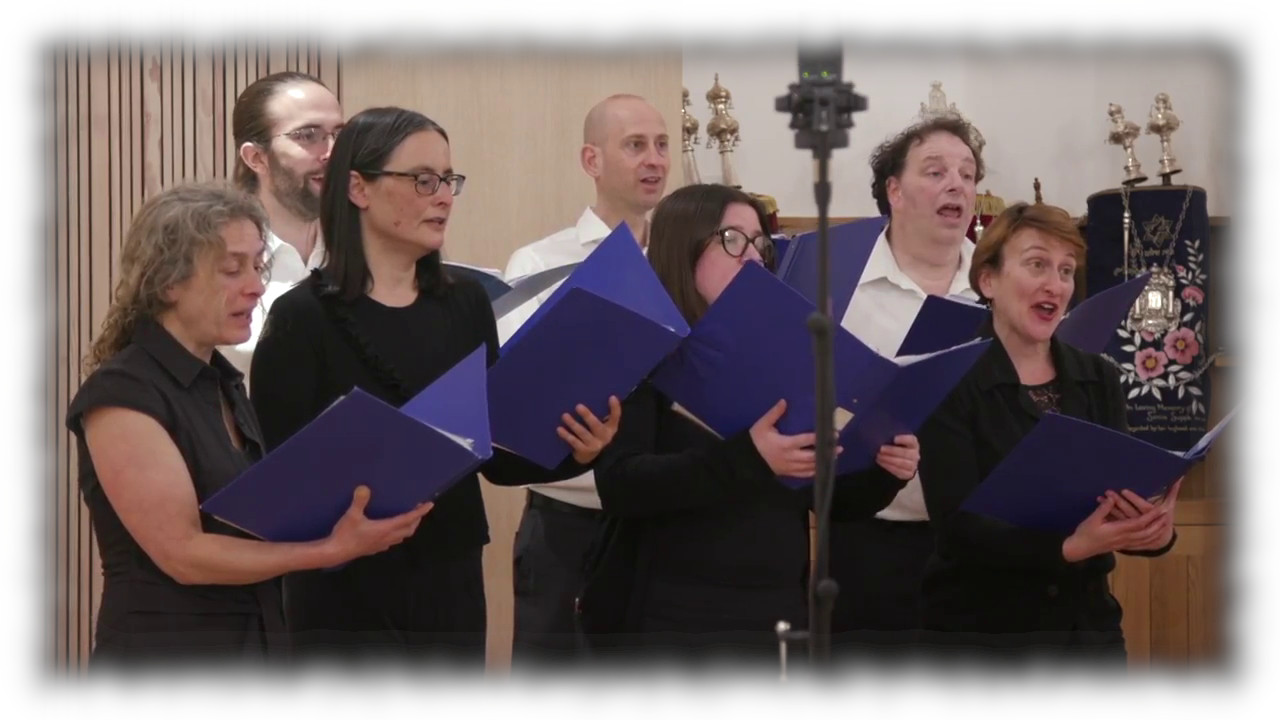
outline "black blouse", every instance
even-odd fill
[[[84,441],[83,416],[94,408],[119,407],[140,412],[156,420],[167,431],[186,463],[199,503],[217,493],[263,455],[263,442],[259,427],[244,390],[243,376],[216,350],[208,364],[191,354],[164,328],[152,319],[139,320],[130,344],[102,364],[87,378],[68,407],[66,425],[77,437],[79,486],[89,510],[100,551],[104,580],[99,624],[120,626],[130,612],[177,615],[258,614],[268,632],[284,630],[279,578],[250,585],[182,585],[167,575],[151,559],[128,532],[103,491]],[[234,448],[224,422],[220,396],[226,398],[243,441],[244,451]],[[252,537],[207,515],[201,514],[202,529],[206,532],[246,538]]]
[[[272,305],[251,364],[252,401],[262,425],[268,450],[280,445],[355,386],[397,408],[484,344],[490,366],[500,357],[496,324],[487,295],[477,282],[458,277],[436,293],[424,291],[407,307],[389,307],[363,295],[349,304],[328,293],[318,271],[278,298]],[[474,472],[441,495],[412,538],[387,552],[394,554],[408,552],[422,556],[459,556],[488,543],[488,527],[477,477]],[[577,477],[588,469],[569,458],[552,472],[497,447],[493,457],[479,469],[494,484],[515,486]]]
[[[634,628],[644,628],[646,616],[660,614],[693,632],[752,628],[772,634],[774,621],[786,617],[800,623],[805,609],[809,551],[808,513],[813,499],[813,486],[791,490],[777,479],[746,432],[722,440],[680,412],[650,384],[644,383],[625,401],[618,434],[598,460],[595,476],[604,511],[625,521],[637,539],[636,567],[628,623]],[[904,484],[880,467],[837,478],[831,516],[840,520],[869,517],[887,505]]]

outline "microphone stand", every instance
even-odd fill
[[[829,282],[829,207],[831,195],[829,165],[832,149],[848,147],[848,128],[852,127],[852,113],[867,110],[866,98],[853,93],[853,84],[841,82],[843,60],[841,49],[801,50],[799,56],[800,82],[789,85],[789,94],[776,99],[777,111],[792,113],[790,126],[796,133],[795,145],[799,149],[812,149],[817,166],[814,190],[818,211],[818,270],[817,307],[807,322],[814,339],[816,400],[814,509],[817,528],[816,555],[809,588],[809,631],[792,631],[784,620],[776,629],[782,644],[783,676],[785,680],[785,639],[809,639],[810,661],[817,668],[830,662],[831,615],[838,592],[837,582],[828,576],[829,558],[829,517],[834,487],[835,465],[833,322]]]

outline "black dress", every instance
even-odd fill
[[[146,318],[138,321],[130,344],[103,363],[85,381],[68,407],[66,426],[77,436],[78,478],[99,547],[103,576],[102,594],[92,658],[92,665],[150,663],[161,667],[184,661],[255,662],[284,657],[287,646],[279,578],[248,585],[182,585],[161,570],[130,535],[106,496],[87,450],[83,427],[84,415],[95,408],[120,407],[138,411],[156,420],[166,430],[187,464],[198,503],[216,493],[262,456],[264,442],[244,391],[243,376],[216,350],[208,364],[191,354],[158,323]],[[243,442],[243,452],[233,447],[224,422],[219,394],[228,402]],[[250,538],[245,534],[202,513],[201,524],[204,532]]]
[[[809,549],[808,512],[812,504],[812,486],[793,490],[778,481],[746,432],[722,440],[672,407],[672,403],[646,382],[625,401],[618,434],[597,462],[594,476],[610,526],[589,586],[584,630],[593,635],[592,644],[603,653],[638,659],[731,659],[757,663],[777,663],[776,623],[784,619],[797,629],[806,626]],[[879,466],[860,473],[838,477],[832,517],[870,516],[888,504],[903,484]]]
[[[407,307],[388,307],[364,295],[349,304],[330,292],[318,271],[273,302],[252,362],[252,401],[261,421],[268,449],[275,448],[355,386],[398,407],[484,344],[490,365],[499,357],[496,326],[489,300],[480,285],[464,278],[451,281],[435,293],[424,291]],[[296,658],[361,656],[458,660],[479,666],[484,660],[486,614],[481,551],[490,538],[477,475],[473,473],[440,496],[413,536],[385,552],[352,561],[340,569],[291,573],[285,577],[285,609]],[[496,484],[520,485],[575,477],[588,469],[569,458],[553,473],[495,447],[494,457],[480,470]]]
[[[937,533],[937,544],[923,583],[923,642],[938,652],[974,652],[987,659],[1067,658],[1079,656],[1123,661],[1125,655],[1120,606],[1110,592],[1107,577],[1116,565],[1112,552],[1077,562],[1067,562],[1061,555],[1065,534],[1024,529],[959,509],[964,500],[1036,424],[1045,411],[1055,411],[1127,433],[1126,406],[1117,371],[1100,355],[1088,354],[1053,339],[1050,352],[1057,375],[1052,383],[1024,386],[998,337],[924,426],[919,434],[922,450],[921,475],[927,508]],[[1169,551],[1173,540],[1164,549],[1130,553],[1152,557]]]

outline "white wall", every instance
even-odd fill
[[[854,114],[849,147],[834,151],[831,167],[833,217],[874,215],[868,159],[875,146],[916,119],[922,102],[927,102],[931,81],[940,81],[948,99],[979,128],[987,142],[984,152],[988,176],[978,187],[1010,201],[1033,199],[1033,179],[1039,176],[1045,202],[1063,206],[1076,215],[1084,214],[1089,194],[1118,186],[1123,177],[1124,151],[1105,142],[1110,123],[1105,110],[1111,101],[1124,106],[1126,117],[1144,127],[1156,92],[1168,92],[1182,125],[1172,138],[1173,152],[1183,169],[1173,180],[1206,188],[1210,215],[1230,214],[1233,176],[1228,155],[1236,134],[1236,73],[1229,58],[1204,47],[1116,49],[1081,49],[972,51],[891,45],[845,44],[843,78],[868,100],[869,110]],[[782,216],[816,216],[812,187],[814,167],[810,150],[795,150],[789,115],[775,111],[775,101],[797,77],[796,46],[771,44],[752,50],[685,46],[682,75],[691,97],[691,111],[700,121],[697,163],[704,182],[717,182],[721,177],[719,152],[706,148],[706,126],[711,114],[704,96],[718,72],[721,84],[732,93],[734,108],[729,112],[740,121],[741,142],[735,152],[735,166],[744,189],[775,196]],[[1149,186],[1158,183],[1159,139],[1144,132],[1135,147]]]

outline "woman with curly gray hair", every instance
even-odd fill
[[[199,512],[199,505],[262,457],[264,445],[258,423],[244,390],[243,377],[215,348],[243,341],[250,331],[250,316],[263,292],[265,214],[254,198],[223,184],[190,184],[166,190],[149,199],[135,217],[125,242],[115,297],[86,361],[88,376],[68,408],[67,427],[75,434],[78,448],[78,479],[99,545],[104,578],[93,663],[165,662],[194,659],[243,661],[275,657],[285,636],[279,576],[290,571],[334,566],[397,544],[413,533],[430,504],[395,518],[373,521],[363,516],[369,490],[358,489],[349,509],[326,539],[307,543],[265,543]]]

